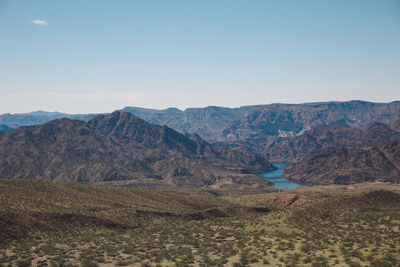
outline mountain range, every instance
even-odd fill
[[[262,187],[269,184],[256,174],[276,168],[268,162],[292,162],[291,166],[285,169],[284,175],[295,182],[308,185],[319,184],[347,184],[369,181],[379,181],[400,182],[399,148],[400,132],[400,102],[378,103],[358,101],[297,104],[277,104],[226,108],[222,107],[190,108],[183,111],[175,108],[160,110],[130,107],[108,114],[68,114],[39,111],[26,114],[8,114],[0,115],[1,130],[0,135],[0,177],[11,178],[35,178],[103,184],[114,184],[144,186],[178,186],[239,187],[243,186]]]
[[[246,186],[261,187],[269,185],[267,181],[257,176],[258,173],[275,169],[264,157],[253,152],[227,148],[211,146],[199,138],[192,139],[166,126],[153,125],[127,112],[115,112],[109,115],[98,115],[87,122],[65,118],[54,120],[41,125],[20,127],[15,130],[0,133],[0,178],[35,178],[60,181],[66,181],[103,184],[111,184],[151,186],[190,186],[231,187]]]
[[[40,110],[36,111],[27,113],[19,113],[13,114],[7,113],[0,115],[0,124],[5,125],[13,129],[14,129],[20,126],[29,126],[42,124],[47,122],[53,120],[61,118],[67,118],[87,121],[92,118],[100,114],[69,114],[57,112],[49,112]]]
[[[375,103],[360,101],[349,101],[347,102],[332,102],[300,104],[273,104],[256,108],[241,118],[235,121],[223,131],[219,141],[225,145],[236,147],[247,148],[257,152],[267,154],[269,150],[275,146],[278,139],[289,139],[313,128],[324,126],[346,126],[359,128],[373,121],[390,124],[400,117],[400,101],[388,103]]]
[[[374,103],[362,101],[348,101],[346,102],[331,102],[296,104],[278,104],[247,106],[236,108],[217,107],[213,106],[202,108],[189,108],[183,111],[175,108],[161,110],[132,107],[126,107],[120,110],[131,113],[153,124],[160,125],[166,125],[173,129],[182,133],[198,134],[201,138],[210,143],[223,146],[244,148],[267,155],[277,142],[293,137],[313,128],[321,126],[338,126],[361,127],[372,121],[390,124],[400,117],[400,100],[389,103]],[[58,118],[65,117],[87,121],[97,114],[68,114],[38,111],[24,114],[6,114],[0,115],[0,124],[4,124],[12,128],[23,126],[40,124]]]

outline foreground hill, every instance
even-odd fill
[[[278,193],[248,194],[236,196],[226,196],[230,190],[170,189],[166,190],[95,186],[37,180],[0,179],[0,265],[7,266],[205,266],[398,266],[400,262],[399,248],[400,232],[400,194],[398,186],[386,184],[368,184],[349,186],[305,187]]]
[[[400,139],[400,132],[383,123],[375,122],[371,122],[360,128],[352,128],[348,126],[325,126],[314,128],[292,138],[286,138],[278,139],[274,145],[266,152],[267,156],[271,161],[282,162],[289,162],[303,157],[306,155],[326,147],[363,147],[374,146],[385,142],[393,138]]]
[[[232,186],[266,186],[267,182],[256,175],[260,173],[275,168],[260,155],[250,152],[211,146],[204,142],[192,140],[166,126],[153,125],[129,113],[123,112],[115,112],[110,115],[99,115],[87,122],[65,118],[55,120],[39,126],[21,127],[13,131],[0,133],[0,177],[9,178],[31,178],[64,181],[150,186],[210,186],[215,187]]]
[[[393,139],[377,146],[367,147],[327,147],[307,155],[284,170],[284,176],[288,177],[292,180],[306,185],[325,184],[348,184],[377,181],[387,182],[400,183],[400,139]]]

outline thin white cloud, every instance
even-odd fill
[[[32,23],[36,25],[43,26],[47,26],[47,22],[45,20],[35,19],[30,21],[32,22]]]

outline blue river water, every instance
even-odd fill
[[[266,179],[271,182],[272,182],[274,187],[278,188],[287,189],[292,189],[296,188],[300,185],[289,181],[281,175],[283,175],[283,170],[287,165],[288,167],[289,163],[271,163],[279,169],[275,170],[266,172],[258,175],[265,179]]]

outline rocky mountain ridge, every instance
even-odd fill
[[[52,180],[91,183],[154,186],[205,186],[218,187],[265,186],[269,183],[260,178],[256,174],[275,168],[265,158],[252,152],[211,146],[204,142],[200,142],[190,139],[166,126],[153,125],[127,112],[115,112],[110,115],[100,115],[95,117],[87,122],[65,118],[54,120],[44,124],[36,126],[20,127],[13,131],[0,133],[0,178],[35,178]]]

